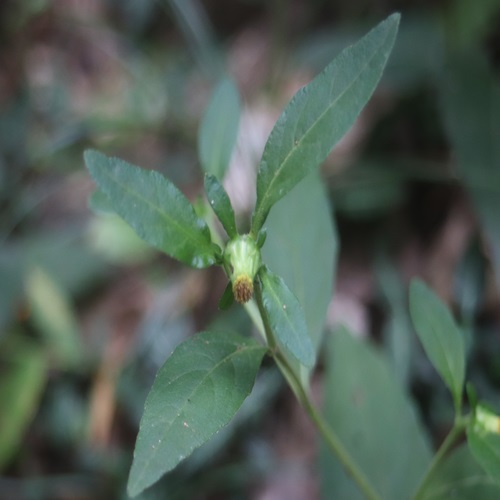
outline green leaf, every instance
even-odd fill
[[[470,450],[476,460],[486,472],[486,473],[500,484],[500,418],[483,405],[478,404],[467,430],[467,439]]]
[[[349,129],[372,94],[379,80],[393,46],[399,24],[400,14],[393,14],[371,31],[355,45],[347,48],[336,58],[309,84],[297,92],[285,109],[272,130],[264,151],[257,178],[257,200],[252,222],[252,233],[256,235],[265,221],[272,206],[324,160],[335,145]]]
[[[500,84],[496,75],[482,54],[461,54],[449,66],[440,89],[444,122],[458,162],[458,170],[469,192],[490,246],[492,260],[495,267],[497,285],[500,286],[500,234],[498,220],[498,214],[500,210],[500,141],[498,141],[498,132],[500,128]]]
[[[308,332],[303,310],[297,299],[280,277],[270,271],[266,266],[262,266],[258,275],[261,283],[256,284],[261,287],[262,303],[269,320],[270,326],[279,344],[298,361],[308,368],[313,367],[315,360],[315,352]]]
[[[205,222],[195,214],[193,207],[184,195],[167,179],[156,171],[146,171],[117,158],[108,157],[96,151],[87,150],[84,155],[86,165],[99,188],[109,199],[116,213],[132,226],[139,236],[153,246],[186,264],[196,268],[208,267],[216,262],[219,251],[218,247],[212,243],[209,229]]]
[[[210,204],[229,237],[231,239],[237,236],[237,232],[234,212],[229,198],[222,184],[218,181],[216,177],[210,174],[205,174],[205,190]]]
[[[409,498],[419,483],[431,460],[431,451],[423,428],[418,420],[417,413],[386,360],[380,353],[367,344],[355,338],[344,328],[331,335],[327,347],[325,398],[324,409],[326,418],[353,459],[383,500],[398,500]],[[365,499],[351,478],[345,473],[338,460],[323,443],[320,456],[322,499]]]
[[[218,306],[220,310],[225,310],[229,309],[234,302],[234,296],[232,288],[232,283],[229,281],[220,299],[219,304]]]
[[[410,312],[413,324],[428,357],[452,393],[456,407],[459,407],[463,389],[465,373],[465,344],[463,334],[455,322],[449,310],[438,297],[425,283],[418,279],[413,279],[410,285]]]
[[[132,497],[154,483],[165,473],[171,470],[230,421],[250,392],[266,349],[255,341],[236,334],[223,332],[204,332],[182,343],[160,369],[146,402],[134,453],[134,457],[128,484],[128,492]]]
[[[338,243],[330,204],[318,173],[315,172],[309,176],[292,192],[277,204],[273,209],[266,224],[268,236],[262,251],[263,260],[277,274],[282,277],[297,298],[303,309],[309,334],[316,351],[321,341],[327,309],[332,296],[332,284],[334,280],[334,272],[338,251]]]
[[[49,349],[54,355],[60,366],[67,369],[76,368],[83,362],[83,348],[77,321],[68,296],[51,278],[47,273],[40,268],[34,268],[28,274],[26,281],[26,292],[31,311],[31,315],[34,323],[43,336]]]
[[[0,366],[2,366],[2,381],[0,385],[0,470],[4,467],[19,449],[23,435],[35,414],[46,383],[48,372],[48,367],[43,350],[34,344],[17,336],[2,344],[0,351]]]
[[[453,451],[436,471],[425,492],[425,498],[429,500],[440,500],[446,498],[452,498],[458,500],[497,500],[500,496],[500,483],[496,482],[486,474],[473,458],[468,446],[464,444]]]
[[[222,180],[227,169],[236,141],[240,116],[240,102],[238,90],[232,81],[224,78],[217,86],[207,108],[200,127],[198,138],[198,149],[201,164],[204,170]]]

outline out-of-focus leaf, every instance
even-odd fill
[[[233,333],[217,332],[204,332],[178,346],[159,372],[147,399],[134,454],[134,458],[128,484],[128,494],[135,496],[158,480],[162,475],[173,468],[230,421],[252,389],[257,372],[266,349],[255,341]]]
[[[446,498],[451,498],[458,500],[497,500],[500,496],[500,483],[495,481],[490,477],[484,471],[474,459],[470,452],[469,447],[464,444],[452,452],[446,459],[442,465],[438,468],[425,492],[425,498],[431,500],[440,500]]]
[[[496,272],[497,283],[500,287],[500,228],[498,217],[500,210],[500,143],[498,139],[500,132],[500,83],[480,54],[462,55],[450,63],[448,70],[440,88],[443,115],[448,135],[455,152],[458,163],[458,170],[469,192],[491,248],[491,253]]]
[[[48,348],[54,355],[61,368],[74,368],[81,364],[83,352],[78,326],[69,299],[62,289],[58,287],[46,272],[39,268],[34,268],[27,274],[25,287],[33,321],[43,335]]]
[[[113,214],[109,214],[96,217],[90,224],[88,233],[91,246],[99,253],[111,261],[117,263],[133,263],[145,261],[152,256],[153,250],[149,245],[139,238],[136,232],[121,218]]]
[[[84,154],[87,167],[98,186],[110,200],[117,214],[132,226],[139,236],[153,246],[186,264],[196,268],[203,268],[215,264],[219,251],[218,247],[212,243],[209,229],[205,222],[195,214],[193,207],[184,195],[167,179],[158,172],[143,170],[117,158],[108,157],[96,151],[88,150]]]
[[[419,483],[430,462],[431,454],[425,434],[410,400],[405,394],[385,359],[371,347],[355,338],[344,328],[333,334],[328,344],[327,375],[325,390],[325,415],[355,462],[379,494],[385,500],[398,500],[409,498]],[[351,478],[345,473],[337,459],[323,443],[320,458],[322,484],[322,496],[325,500],[334,498],[355,500],[364,498]]]
[[[263,225],[271,207],[323,161],[334,146],[349,129],[372,94],[381,76],[395,40],[400,18],[399,14],[393,14],[368,33],[365,37],[352,46],[347,48],[324,69],[313,81],[297,92],[285,109],[272,130],[264,151],[257,178],[257,199],[252,221],[252,233],[256,235]]]
[[[262,289],[257,292],[262,294],[262,304],[268,317],[270,326],[278,343],[298,361],[308,368],[313,368],[315,360],[315,353],[301,305],[281,277],[271,272],[266,266],[262,266],[258,275],[260,282],[257,286]]]
[[[406,388],[410,380],[411,365],[414,342],[414,336],[409,316],[406,300],[406,290],[394,266],[386,259],[378,259],[376,267],[376,274],[382,292],[385,298],[389,312],[386,326],[384,330],[385,335],[384,338],[389,357],[393,365],[395,372]]]
[[[0,366],[2,366],[2,374],[0,386],[0,470],[6,465],[19,449],[23,435],[33,417],[46,382],[48,367],[43,350],[29,341],[16,337],[7,340],[0,349]]]
[[[297,298],[303,308],[310,337],[316,351],[321,341],[327,308],[332,296],[332,287],[338,251],[338,241],[331,207],[318,174],[314,173],[309,176],[292,192],[277,204],[271,212],[266,224],[268,236],[262,250],[263,260],[273,272],[282,277]]]
[[[459,402],[462,397],[465,373],[465,348],[464,335],[455,322],[450,311],[434,292],[422,281],[415,278],[410,285],[410,312],[413,324],[427,355],[434,366],[451,392],[456,406],[459,407]]]
[[[240,116],[240,100],[238,91],[232,80],[224,79],[218,85],[207,108],[200,127],[198,138],[198,148],[201,165],[206,172],[215,176],[218,180],[222,181],[228,166],[236,141]]]

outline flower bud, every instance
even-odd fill
[[[228,243],[224,251],[224,267],[232,283],[232,289],[236,301],[240,303],[245,303],[250,300],[253,294],[253,283],[256,275],[261,265],[261,260],[260,251],[255,241],[248,235],[242,235],[235,238]]]

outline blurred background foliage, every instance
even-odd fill
[[[82,151],[89,146],[165,173],[193,200],[201,194],[202,178],[196,151],[198,125],[215,83],[228,73],[240,88],[243,105],[238,143],[225,184],[244,225],[253,203],[255,170],[269,131],[287,100],[337,53],[394,10],[403,12],[400,32],[381,86],[355,125],[330,156],[321,171],[335,214],[340,250],[326,326],[330,330],[341,323],[379,343],[387,353],[397,376],[413,395],[433,443],[437,445],[450,425],[451,407],[446,391],[418,346],[407,316],[407,280],[420,274],[452,306],[467,335],[469,352],[468,373],[480,395],[500,411],[500,3],[496,0],[385,1],[225,0],[4,0],[0,10],[0,499],[67,499],[126,498],[125,485],[144,401],[156,371],[179,341],[215,322],[219,327],[250,331],[249,323],[238,307],[218,315],[217,303],[226,283],[219,270],[191,271],[145,247],[122,221],[110,214],[91,214],[86,201],[93,188],[82,162]],[[271,366],[264,369],[253,394],[230,427],[145,494],[143,498],[316,498],[319,493],[314,432]],[[319,393],[323,377],[319,369],[312,388]]]

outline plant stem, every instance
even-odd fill
[[[312,402],[298,375],[286,358],[277,348],[276,341],[265,310],[262,301],[261,285],[257,281],[255,289],[255,297],[265,331],[265,336],[275,360],[278,366],[300,403],[308,414],[318,431],[322,436],[329,447],[341,463],[345,470],[357,484],[368,500],[378,500],[380,497],[368,481],[346,449],[339,438]]]
[[[467,417],[457,417],[452,428],[441,445],[430,464],[412,500],[420,500],[424,498],[428,486],[443,460],[448,452],[466,428],[469,418]]]

